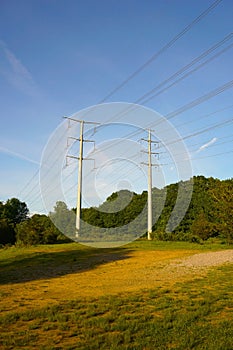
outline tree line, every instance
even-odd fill
[[[224,242],[233,243],[233,179],[223,180],[216,179],[211,177],[206,179],[204,176],[195,176],[190,180],[168,185],[162,189],[152,188],[152,201],[154,222],[152,238],[159,240],[184,241],[199,242],[207,240],[211,238],[218,237]],[[82,214],[82,219],[93,225],[100,227],[116,227],[124,225],[136,217],[143,209],[147,202],[147,193],[145,190],[142,194],[130,193],[126,193],[130,191],[120,191],[111,195],[106,201],[97,208],[91,208],[83,209]],[[170,223],[172,227],[172,220],[176,220],[179,216],[183,217],[182,197],[177,210],[177,217],[172,217],[171,215],[177,200],[178,190],[180,186],[184,186],[182,192],[184,197],[192,185],[192,197],[188,209],[179,225],[172,231],[169,227]],[[140,222],[136,222],[136,224],[146,228],[147,218],[147,212],[145,211],[144,217],[140,218]],[[131,200],[127,206],[122,210],[118,211],[122,204],[127,203],[127,197],[131,196]],[[111,208],[110,212],[108,212],[108,208]]]
[[[153,188],[152,192],[153,214],[155,220],[152,237],[157,240],[173,240],[199,242],[218,237],[222,242],[233,243],[233,179],[222,180],[200,176],[196,176],[191,180],[169,185],[161,189]],[[75,209],[69,209],[64,202],[58,201],[54,207],[54,211],[46,215],[35,214],[29,218],[29,211],[26,204],[13,197],[4,203],[0,202],[0,244],[10,244],[27,245],[56,243],[68,241],[75,236]],[[90,238],[98,234],[99,228],[106,229],[106,232],[112,232],[109,229],[126,225],[134,220],[136,225],[146,228],[147,218],[146,210],[147,202],[147,192],[145,191],[140,194],[133,193],[126,190],[112,193],[100,207],[83,208],[81,214],[84,221],[90,224]],[[192,182],[193,190],[190,204],[184,217],[174,231],[169,230],[169,220],[177,199],[178,189],[181,186],[188,190]],[[141,211],[145,214],[137,220]],[[182,209],[182,202],[177,215]],[[66,233],[65,237],[61,232]],[[125,235],[129,234],[126,230]]]
[[[52,244],[62,242],[66,242],[70,241],[67,237],[62,234],[47,215],[35,214],[30,217],[29,214],[29,210],[25,202],[21,202],[18,198],[13,198],[6,201],[6,203],[0,202],[0,245],[11,245],[16,244],[20,246],[21,245]],[[58,207],[58,211],[60,206],[60,205],[65,206],[68,212],[68,209],[65,204],[61,203],[56,204],[54,216]]]

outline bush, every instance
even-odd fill
[[[1,245],[14,244],[15,242],[15,232],[13,226],[9,221],[8,219],[0,219],[0,243]]]
[[[35,214],[29,219],[21,223],[16,226],[16,239],[18,245],[25,245],[48,244],[52,244],[57,242],[58,236],[60,233],[57,228],[56,228],[48,217],[44,215]]]

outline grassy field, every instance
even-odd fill
[[[75,243],[70,244],[6,249],[0,251],[0,306],[1,310],[0,325],[0,349],[9,349],[140,349],[144,350],[163,349],[212,349],[233,350],[233,327],[232,264],[194,272],[165,269],[170,262],[196,253],[231,248],[223,245],[213,244],[200,245],[187,243],[155,242],[137,241],[124,247],[111,249],[98,249],[88,248]]]

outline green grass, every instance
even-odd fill
[[[190,250],[211,251],[215,251],[224,249],[232,249],[233,245],[225,244],[223,244],[221,240],[215,239],[211,239],[202,243],[202,244],[197,243],[193,243],[182,241],[149,241],[146,239],[139,239],[125,246],[125,248],[133,249],[136,250],[136,249],[143,250],[178,250]]]
[[[86,255],[94,253],[111,252],[122,250],[130,249],[137,250],[175,250],[180,249],[208,251],[213,250],[211,251],[226,249],[232,249],[233,245],[223,244],[220,241],[216,240],[207,241],[202,244],[185,242],[161,241],[149,241],[145,239],[139,239],[122,247],[116,248],[94,248],[90,247],[77,243],[54,244],[52,245],[43,245],[24,247],[15,247],[15,246],[4,248],[0,248],[0,267],[1,264],[13,262],[21,260],[21,259],[30,258],[37,256],[42,253],[66,252],[67,256],[72,252],[75,253],[75,251],[81,252],[81,254]]]
[[[129,349],[135,350],[158,349],[184,349],[229,350],[233,349],[233,319],[232,296],[232,266],[226,266],[213,270],[203,279],[197,279],[191,282],[183,284],[178,284],[172,289],[157,288],[153,290],[115,296],[106,296],[94,299],[79,299],[21,313],[11,313],[0,318],[1,334],[1,343],[2,349],[68,349],[89,350],[104,349],[108,350]]]

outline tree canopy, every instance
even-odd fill
[[[193,192],[189,207],[180,223],[173,231],[169,230],[168,223],[177,200],[179,186],[186,188],[190,185],[189,181],[169,185],[161,189],[153,188],[152,193],[153,217],[154,217],[153,238],[163,240],[177,240],[200,241],[215,237],[219,237],[224,242],[233,243],[233,179],[222,180],[196,175],[193,179]],[[48,216],[36,214],[29,218],[29,211],[25,203],[16,198],[11,198],[6,203],[0,202],[0,244],[12,244],[16,242],[22,244],[41,244],[54,243],[67,240],[67,237],[75,238],[75,209],[70,210],[64,202],[59,201],[55,204],[54,209]],[[133,221],[137,227],[143,228],[146,235],[147,223],[147,191],[143,191],[140,195],[126,190],[112,193],[99,207],[83,208],[81,212],[82,219],[89,224],[90,236],[94,237],[102,229],[102,235],[114,233],[114,228],[127,225]],[[122,233],[131,235],[132,226]],[[176,210],[182,210],[182,204]],[[174,216],[173,220],[178,219]]]
[[[5,204],[2,202],[0,202],[0,244],[4,245],[7,244],[14,244],[16,240],[15,233],[15,229],[16,225],[24,221],[28,218],[29,211],[27,207],[26,203],[22,202],[19,199],[15,198],[11,198],[13,199],[8,199]]]
[[[21,202],[20,200],[16,198],[11,198],[13,199],[8,199],[1,209],[1,214],[2,218],[8,219],[9,221],[15,225],[27,219],[29,212],[29,210],[25,202]]]
[[[45,215],[34,214],[31,218],[18,224],[16,228],[16,239],[18,244],[25,245],[48,244],[56,243],[59,232],[58,230],[47,216]]]

